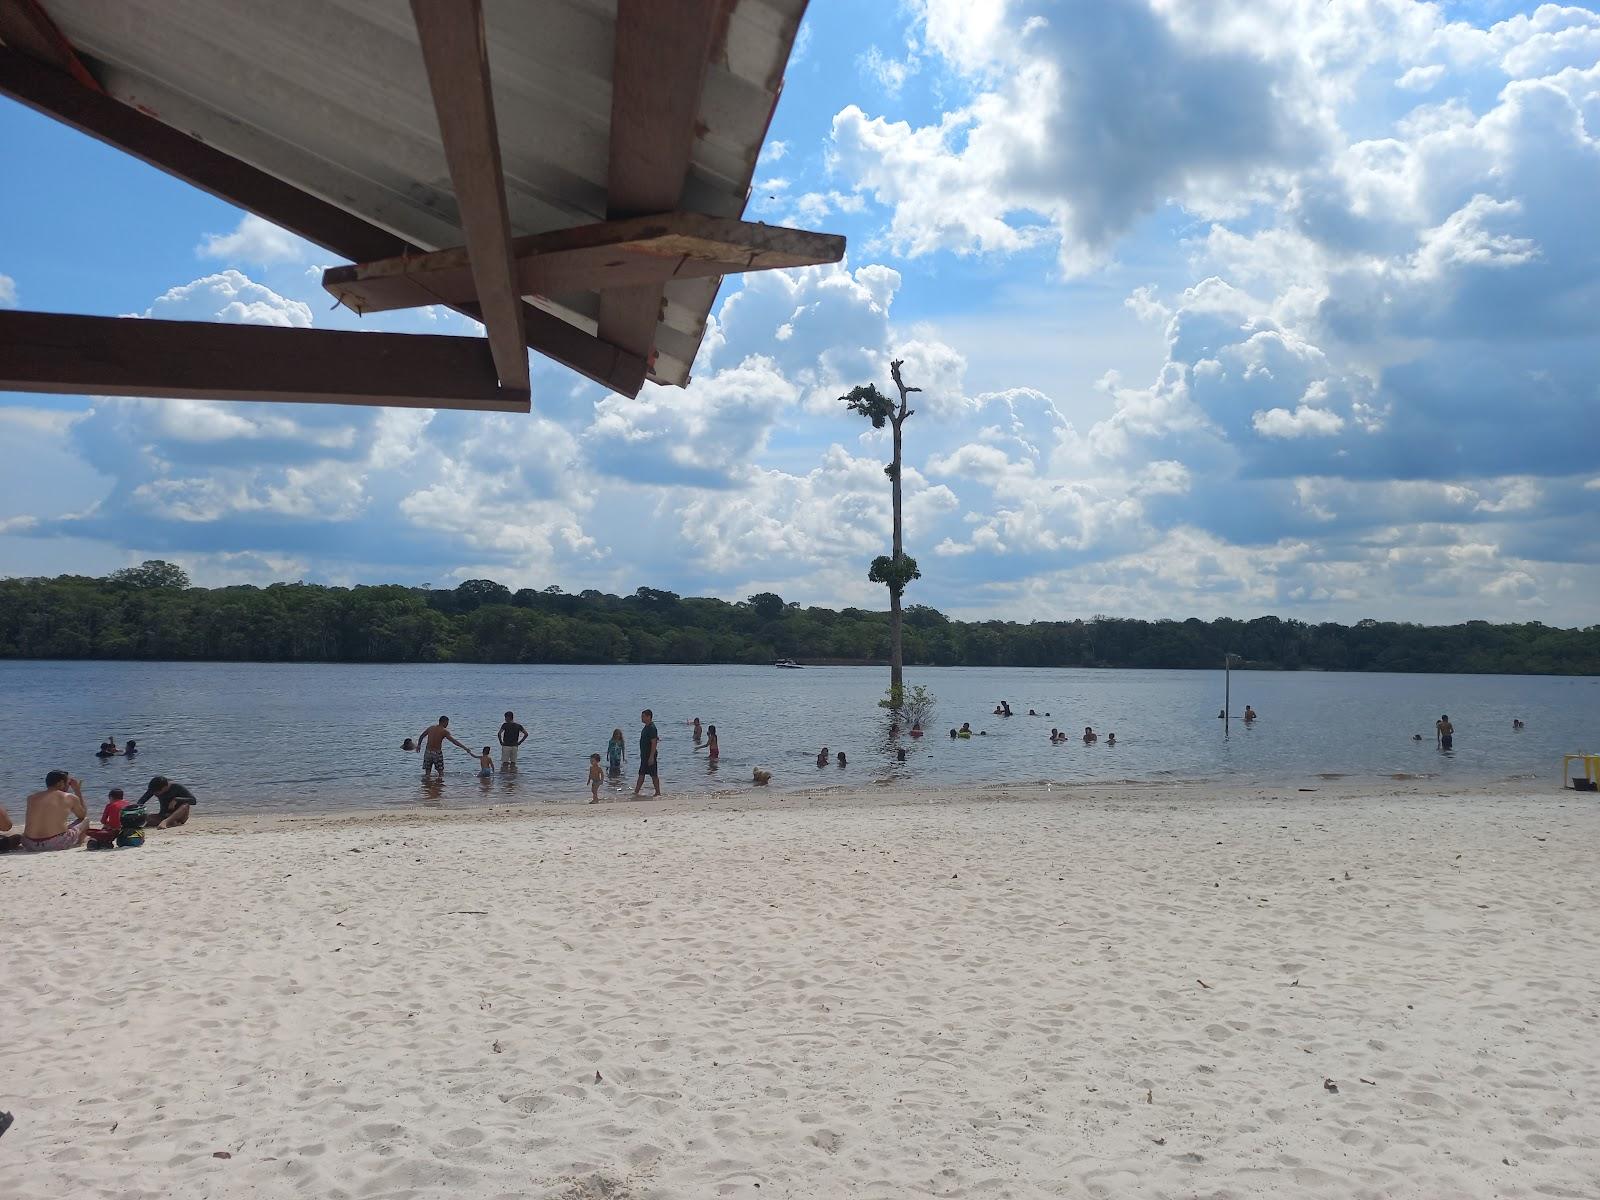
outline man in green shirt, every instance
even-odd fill
[[[642,729],[639,744],[639,772],[634,793],[636,797],[640,795],[646,776],[650,777],[654,786],[654,795],[660,797],[661,791],[658,770],[658,755],[659,737],[657,728],[654,723],[652,710],[645,709],[641,714]]]

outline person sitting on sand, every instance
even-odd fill
[[[607,767],[610,775],[614,778],[620,776],[625,752],[625,740],[623,732],[620,728],[615,728],[607,747],[606,754]]]
[[[1245,708],[1243,719],[1246,722],[1252,722],[1258,718],[1254,708],[1247,704]]]
[[[197,799],[189,789],[162,776],[155,776],[150,782],[145,793],[136,804],[141,807],[145,805],[153,798],[159,800],[159,809],[155,820],[147,827],[155,829],[176,827],[185,824]]]
[[[1107,742],[1107,746],[1114,746],[1118,743],[1116,741],[1116,736],[1114,732],[1108,733]]]
[[[1082,740],[1084,744],[1092,744],[1098,741],[1098,735],[1093,731],[1092,727],[1086,726],[1084,732]]]
[[[494,763],[491,746],[484,746],[479,756],[479,763],[478,778],[483,779],[493,778],[494,773]]]
[[[89,828],[88,817],[79,782],[63,770],[52,770],[46,776],[44,789],[29,796],[26,801],[25,826],[20,845],[21,849],[28,852],[44,852],[77,848],[85,841]]]
[[[720,757],[720,750],[716,725],[707,725],[705,736],[709,762],[716,763]]]
[[[449,732],[449,717],[441,716],[435,724],[431,725],[418,736],[417,743],[424,753],[423,762],[423,775],[425,779],[436,768],[441,779],[444,773],[443,743],[447,740],[471,754],[470,748]]]
[[[604,774],[601,764],[601,755],[597,753],[592,753],[590,759],[588,770],[588,781],[591,792],[591,803],[598,803],[599,799],[598,793]]]
[[[108,794],[108,801],[103,811],[100,828],[91,828],[88,834],[88,849],[140,846],[144,841],[145,811],[141,806],[127,802],[123,788],[111,788]]]
[[[17,849],[21,842],[21,836],[10,832],[13,828],[12,820],[4,808],[0,806],[0,853],[7,853]]]
[[[826,767],[830,760],[830,754],[828,746],[824,745],[816,756],[816,765],[819,767]]]
[[[841,750],[837,754],[836,759],[838,767],[842,768],[847,766],[847,761],[845,752]]]

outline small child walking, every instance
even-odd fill
[[[593,753],[590,758],[588,773],[588,780],[591,792],[591,803],[598,803],[599,799],[598,793],[604,774],[601,764],[601,754]]]

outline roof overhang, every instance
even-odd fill
[[[723,273],[839,261],[844,239],[740,220],[806,0],[160,0],[0,0],[0,91],[304,237],[354,265],[330,269],[324,283],[339,301],[359,312],[444,303],[484,323],[488,336],[418,375],[431,380],[475,357],[482,377],[439,406],[526,407],[527,346],[629,396],[645,381],[686,385]],[[19,323],[0,328],[0,389],[59,390],[49,379],[32,386],[22,360],[38,364],[39,353],[11,353]],[[369,399],[310,380],[295,398],[360,403],[427,403],[427,396],[395,397],[393,372]],[[92,323],[74,326],[55,342],[104,337],[129,354],[128,339]],[[99,389],[114,394],[169,394],[98,372]],[[282,351],[246,334],[258,357]],[[225,394],[261,392],[248,379]],[[487,382],[499,391],[482,405]]]

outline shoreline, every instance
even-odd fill
[[[1337,805],[1354,801],[1479,799],[1565,802],[1591,795],[1552,785],[1547,789],[1536,786],[1537,781],[1501,780],[1466,786],[1425,777],[1371,780],[1344,776],[1329,779],[1313,776],[1317,783],[1237,784],[1217,780],[1060,782],[1039,780],[976,785],[907,784],[891,780],[878,785],[851,783],[784,790],[748,786],[735,790],[604,797],[597,803],[534,797],[524,801],[472,803],[453,807],[441,802],[318,810],[197,809],[186,826],[156,833],[269,831],[280,828],[341,827],[416,821],[426,823],[607,819],[615,814],[676,815],[709,812],[799,812],[857,808],[879,810],[936,805],[1078,802],[1105,809],[1193,803],[1254,807],[1310,801]]]

